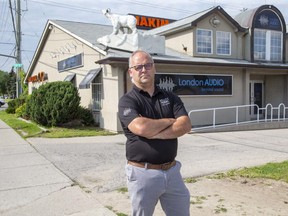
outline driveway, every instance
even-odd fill
[[[194,133],[185,135],[179,139],[179,149],[177,159],[181,161],[182,165],[182,173],[183,177],[196,177],[243,167],[247,167],[273,162],[288,160],[288,129],[274,129],[272,130],[244,131],[238,132],[202,133]],[[123,134],[111,136],[64,138],[66,139],[29,138],[27,141],[33,145],[37,151],[50,161],[65,174],[86,188],[101,192],[114,190],[125,185],[124,167],[125,163],[125,136]]]

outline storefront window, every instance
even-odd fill
[[[197,29],[197,52],[199,53],[208,54],[212,54],[212,31],[210,30],[201,29]]]
[[[278,62],[282,60],[282,32],[267,30],[265,30],[255,29],[254,34],[254,58],[255,60],[276,61]]]
[[[216,34],[216,40],[217,54],[220,55],[231,55],[231,33],[229,32],[217,31]]]

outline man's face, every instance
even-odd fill
[[[139,52],[134,55],[131,62],[132,63],[130,68],[129,71],[130,76],[135,85],[139,85],[141,86],[154,84],[155,69],[154,64],[153,64],[151,59],[145,53]]]

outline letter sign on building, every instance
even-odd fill
[[[204,75],[196,74],[198,75],[186,74],[156,74],[155,79],[156,84],[159,88],[167,90],[172,91],[178,95],[232,95],[232,75],[210,75],[202,74]]]
[[[135,17],[137,21],[136,27],[139,29],[142,29],[147,30],[155,28],[171,23],[175,21],[176,20],[162,18],[156,17],[151,17],[140,15],[132,14],[128,14],[135,16]]]

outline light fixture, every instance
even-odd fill
[[[209,20],[209,21],[211,25],[215,28],[219,25],[220,25],[221,21],[215,16],[213,17]]]

